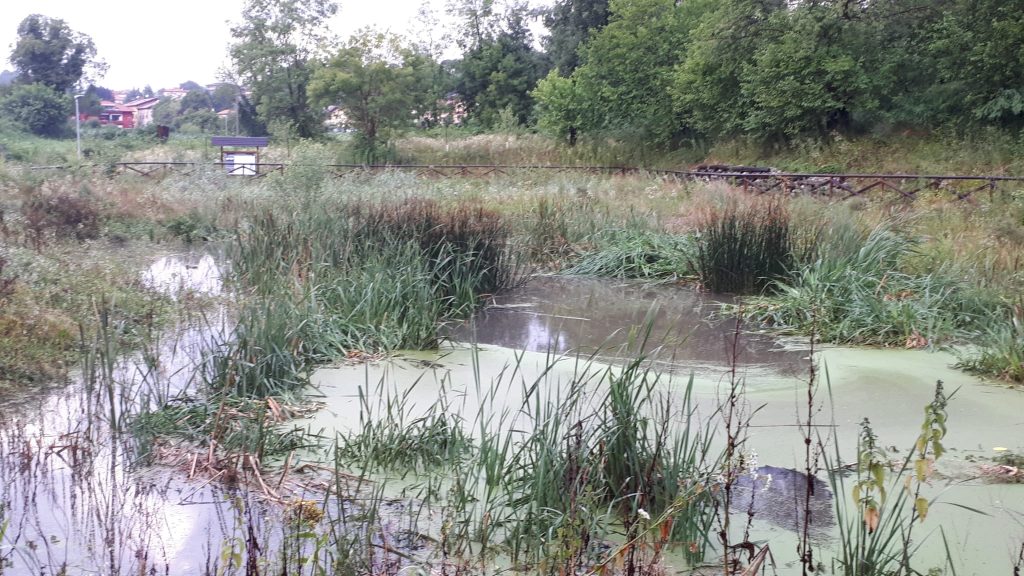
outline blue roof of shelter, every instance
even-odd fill
[[[267,137],[252,137],[230,136],[215,136],[211,138],[211,145],[215,146],[256,147],[267,147],[269,140]]]

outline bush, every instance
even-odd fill
[[[40,245],[47,232],[51,232],[58,236],[73,236],[79,241],[96,238],[99,234],[100,212],[91,199],[66,193],[47,195],[34,190],[27,192],[22,204],[21,210],[25,220],[25,225],[36,246]]]
[[[65,131],[68,117],[70,113],[70,104],[66,97],[41,84],[30,84],[28,85],[15,85],[0,101],[0,115],[12,121],[27,131],[40,136],[57,137],[62,135]]]

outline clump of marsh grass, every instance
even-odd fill
[[[976,352],[964,354],[956,366],[975,373],[997,377],[1017,383],[1024,383],[1024,306],[1017,304],[1003,316],[993,315],[991,325],[982,334],[978,342],[980,347]]]
[[[537,380],[523,380],[518,410],[494,403],[497,397],[508,393],[509,378],[518,380],[523,358],[518,356],[497,381],[474,383],[481,411],[465,420],[450,416],[449,387],[442,385],[438,399],[426,407],[411,405],[411,388],[389,391],[384,383],[360,391],[360,430],[338,438],[335,463],[342,476],[352,477],[353,466],[361,479],[369,471],[401,472],[402,494],[412,494],[421,507],[410,504],[407,518],[392,520],[410,533],[428,534],[437,541],[433,556],[443,570],[468,567],[500,557],[544,573],[578,573],[615,565],[636,573],[656,567],[667,548],[679,544],[690,561],[698,562],[710,544],[710,530],[716,507],[711,477],[721,461],[712,447],[713,423],[699,421],[691,394],[693,379],[684,384],[683,398],[677,403],[661,392],[662,377],[649,369],[642,351],[624,366],[602,366],[592,357],[578,359],[570,380],[553,384],[546,375],[556,363],[572,360],[551,356]]]
[[[437,400],[420,416],[410,418],[409,414],[415,408],[410,405],[409,397],[418,383],[395,395],[386,394],[383,381],[378,383],[376,391],[383,399],[379,409],[370,402],[370,391],[360,387],[360,424],[357,432],[339,436],[336,448],[336,458],[340,461],[358,466],[365,472],[378,470],[399,472],[404,475],[453,466],[460,460],[470,456],[474,449],[474,442],[466,433],[462,419],[449,408],[446,391],[442,389]]]
[[[631,227],[607,231],[599,236],[596,250],[583,255],[571,265],[561,271],[565,274],[622,278],[655,279],[669,279],[693,276],[691,265],[695,255],[694,240],[692,236],[670,234]]]
[[[828,342],[863,344],[898,345],[913,348],[931,345],[971,327],[984,311],[985,304],[979,295],[940,270],[923,276],[901,272],[903,258],[914,251],[915,241],[893,230],[890,224],[882,224],[873,229],[857,250],[851,250],[847,237],[843,239],[841,249],[827,243],[819,247],[816,259],[795,269],[789,279],[778,279],[772,286],[773,294],[746,302],[746,311],[755,321],[805,334],[813,328],[817,336]]]
[[[770,201],[741,207],[734,203],[708,213],[698,225],[697,244],[693,267],[704,288],[716,293],[757,294],[770,287],[774,281],[787,278],[794,263],[793,247],[794,241],[787,212],[779,201]]]

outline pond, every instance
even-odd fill
[[[803,495],[804,443],[798,423],[806,416],[810,348],[806,340],[778,338],[712,317],[724,299],[706,297],[687,288],[595,279],[542,276],[495,300],[469,322],[444,328],[449,341],[438,351],[400,353],[383,360],[322,367],[313,374],[314,394],[324,407],[300,423],[327,438],[359,430],[365,408],[399,396],[410,420],[446,398],[446,409],[459,414],[472,435],[529,425],[523,406],[528,397],[556,398],[579,376],[620,369],[643,348],[658,392],[679,400],[690,390],[697,419],[711,422],[728,396],[731,381],[744,382],[743,406],[750,419],[744,450],[756,453],[760,476],[737,484],[736,519],[746,518],[745,497],[756,499],[751,540],[770,542],[782,575],[800,571],[795,554],[798,498]],[[211,338],[226,331],[227,318],[214,312],[201,323],[184,324],[163,337],[150,355],[131,354],[115,359],[111,374],[96,383],[73,378],[69,384],[26,394],[0,403],[0,501],[4,506],[0,524],[0,574],[49,574],[68,566],[71,573],[208,573],[224,554],[244,547],[244,532],[252,527],[269,540],[287,513],[243,488],[192,475],[187,459],[174,466],[140,467],[134,439],[121,427],[122,418],[143,403],[165,400],[190,387],[199,355]],[[1024,453],[1024,395],[1018,390],[977,379],[951,368],[954,356],[941,352],[824,347],[815,351],[819,378],[814,421],[831,456],[838,447],[843,463],[855,461],[861,420],[868,416],[880,441],[897,459],[913,444],[937,380],[950,392],[947,450],[926,493],[942,496],[917,534],[932,533],[918,553],[922,570],[941,565],[943,538],[959,561],[957,574],[1009,574],[1024,536],[1024,484],[997,484],[979,477],[979,467],[1001,452]],[[216,296],[222,292],[218,260],[203,253],[161,259],[143,275],[144,281],[179,298],[195,292]],[[816,545],[828,550],[835,536],[832,498],[850,498],[849,494],[832,494],[824,473],[819,473],[814,503]],[[380,477],[392,505],[410,481]],[[329,457],[312,453],[301,456],[307,464],[331,464]],[[424,518],[423,534],[437,529],[436,518]],[[680,562],[669,559],[669,574],[683,569]]]

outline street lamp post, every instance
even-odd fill
[[[80,162],[82,155],[81,150],[80,121],[79,100],[83,95],[79,94],[74,95],[75,106],[76,128],[76,137],[77,157]]]

